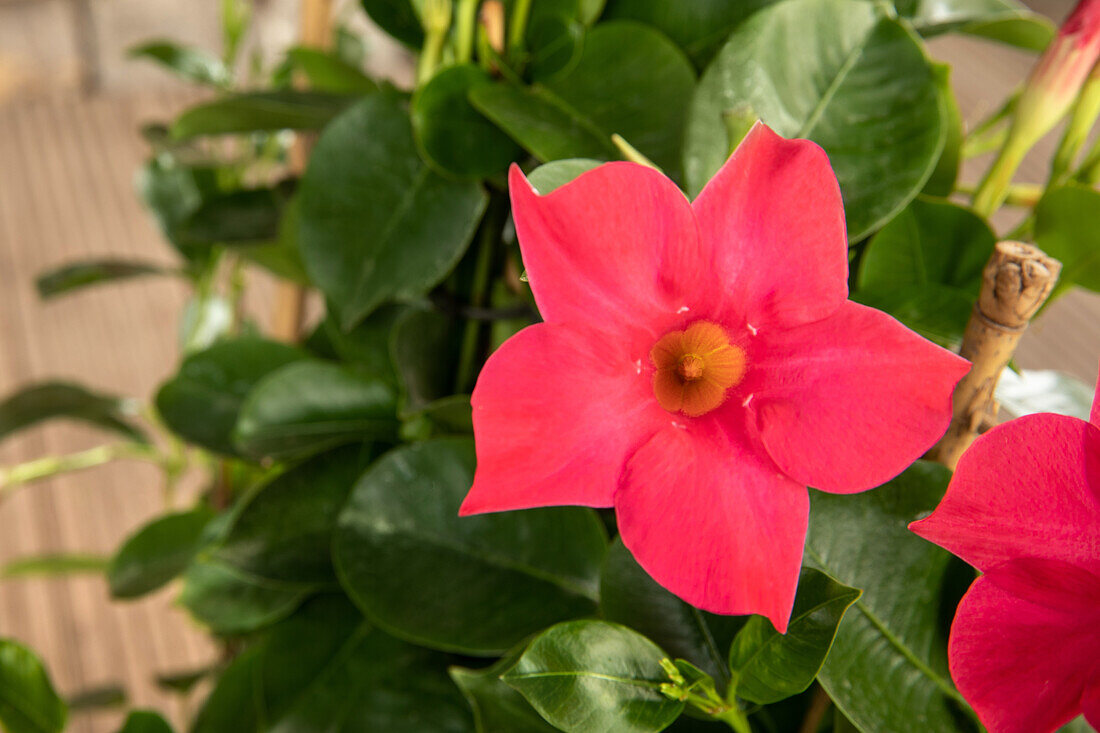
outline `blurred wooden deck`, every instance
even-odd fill
[[[167,118],[187,100],[185,94],[144,94],[126,97],[48,97],[0,106],[0,395],[32,380],[61,377],[79,380],[99,389],[146,398],[177,363],[176,324],[186,292],[181,284],[165,279],[138,280],[43,303],[35,295],[32,278],[44,268],[78,258],[116,254],[170,262],[173,257],[133,195],[132,176],[146,152],[135,130],[142,121]],[[88,576],[69,579],[0,581],[0,635],[21,639],[44,656],[58,687],[67,695],[110,684],[127,688],[132,706],[160,706],[182,719],[186,713],[178,699],[158,690],[153,675],[195,669],[213,661],[217,652],[163,593],[148,601],[125,605],[109,603],[103,580]],[[0,564],[22,556],[53,552],[109,553],[127,533],[164,508],[156,470],[128,462],[62,477],[23,489],[0,507]],[[1019,363],[1028,368],[1058,368],[1092,382],[1100,359],[1100,295],[1074,291],[1050,308],[1028,333],[1019,352]],[[1029,68],[1033,57],[978,41],[946,39],[934,42],[931,55],[955,63],[954,80],[968,120],[980,119]],[[93,431],[53,424],[0,444],[0,465],[96,445]],[[114,731],[122,711],[75,715],[70,729],[85,732]],[[1021,173],[1021,179],[1042,180],[1046,170],[1033,160]],[[262,288],[255,313],[271,312]]]

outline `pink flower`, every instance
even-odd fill
[[[604,164],[547,195],[538,196],[515,166],[509,175],[513,213],[531,288],[545,321],[512,337],[487,361],[473,394],[477,472],[462,515],[554,505],[614,506],[623,541],[652,578],[691,604],[721,614],[763,613],[785,632],[797,583],[808,519],[808,485],[839,493],[863,491],[895,476],[931,445],[948,427],[952,387],[968,368],[967,362],[922,339],[881,312],[847,301],[847,247],[840,191],[824,151],[809,141],[783,139],[759,124],[692,204],[670,180],[650,168],[623,162]]]
[[[953,622],[949,643],[949,664],[953,680],[991,733],[1041,733],[1055,730],[1082,712],[1094,727],[1100,727],[1100,392],[1092,406],[1091,422],[1052,414],[1030,415],[999,426],[980,437],[962,457],[944,498],[932,515],[911,525],[912,531],[956,554],[983,572],[963,597]]]

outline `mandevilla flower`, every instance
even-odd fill
[[[934,443],[949,424],[952,387],[968,368],[967,362],[916,335],[879,311],[847,301],[848,260],[842,200],[825,152],[807,140],[785,140],[758,124],[693,203],[663,174],[641,165],[619,162],[602,165],[547,195],[538,195],[515,166],[509,176],[514,219],[531,287],[545,323],[529,327],[508,340],[486,363],[473,394],[477,472],[461,514],[568,504],[615,508],[622,540],[653,579],[693,605],[719,614],[764,614],[784,632],[791,612],[808,522],[808,485],[839,494],[872,488],[894,476]]]
[[[996,427],[978,439],[962,457],[943,500],[930,517],[910,525],[914,532],[954,553],[983,572],[961,600],[952,626],[948,647],[950,672],[960,691],[992,733],[1041,733],[1055,730],[1082,712],[1093,726],[1100,728],[1100,391],[1092,405],[1090,424],[1075,418],[1050,414],[1030,415]]]

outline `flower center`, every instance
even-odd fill
[[[743,349],[731,344],[725,329],[713,322],[697,321],[681,331],[672,331],[661,338],[651,350],[650,359],[655,368],[653,383],[654,394],[661,407],[671,412],[680,412],[693,417],[702,415],[718,407],[725,401],[728,389],[742,381],[746,367],[746,357]]]

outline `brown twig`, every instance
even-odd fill
[[[272,329],[275,337],[292,342],[300,340],[305,316],[306,290],[303,286],[284,280],[278,283]],[[332,0],[301,0],[300,19],[300,35],[303,45],[318,48],[326,48],[329,44],[332,26]],[[298,174],[304,173],[315,137],[312,133],[299,133],[290,152],[291,167]]]
[[[1012,357],[1019,340],[1031,319],[1051,294],[1061,269],[1062,264],[1033,246],[1017,242],[999,242],[984,270],[981,293],[969,320],[959,355],[972,362],[971,370],[956,386],[953,399],[953,417],[948,431],[927,455],[954,470],[959,459],[976,437],[983,423],[992,423],[996,416],[997,407],[993,394],[1000,375]]]

